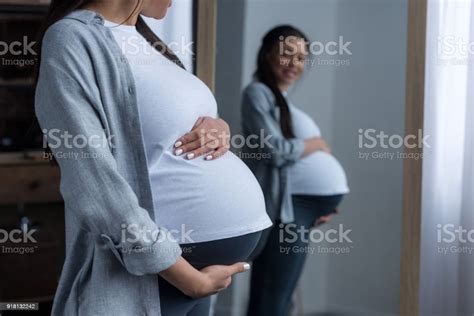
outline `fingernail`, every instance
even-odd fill
[[[177,141],[174,145],[174,147],[178,147],[182,145],[183,144],[182,141]]]
[[[192,159],[196,156],[195,155],[194,153],[190,153],[187,155],[187,159]]]
[[[205,157],[205,160],[212,160],[213,158],[213,156],[211,155],[209,155]]]
[[[250,270],[250,264],[248,263],[246,263],[243,265],[244,271],[246,271]]]
[[[182,154],[183,153],[183,149],[178,149],[175,151],[175,155],[179,155],[178,156]]]

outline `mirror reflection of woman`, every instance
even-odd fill
[[[119,315],[209,316],[210,296],[228,287],[234,274],[248,270],[247,258],[256,246],[262,230],[272,225],[265,211],[264,198],[257,181],[245,164],[228,150],[229,126],[217,116],[217,105],[213,95],[203,82],[185,70],[180,61],[153,32],[144,21],[143,16],[162,20],[171,4],[171,0],[53,0],[50,6],[45,34],[42,41],[41,62],[36,93],[36,114],[43,130],[54,131],[88,140],[80,146],[69,146],[64,142],[50,146],[61,170],[61,192],[65,203],[66,257],[53,305],[52,315]]]
[[[253,254],[254,260],[252,272],[250,301],[248,311],[248,316],[278,316],[289,315],[292,295],[302,271],[306,257],[306,252],[292,250],[308,246],[308,238],[285,239],[281,240],[280,236],[293,237],[281,231],[292,231],[296,233],[298,229],[303,229],[307,238],[311,228],[329,221],[342,200],[343,196],[349,192],[345,173],[341,165],[331,153],[331,149],[322,136],[319,128],[312,118],[291,103],[288,96],[288,91],[303,74],[309,53],[309,40],[299,29],[287,25],[277,27],[268,32],[263,39],[258,55],[255,79],[244,91],[242,105],[242,125],[245,136],[258,135],[263,130],[265,135],[271,135],[268,145],[256,148],[245,147],[244,154],[247,163],[258,179],[264,191],[268,213],[275,225],[265,231],[259,244]],[[253,159],[252,153],[267,154],[260,159]],[[286,253],[280,249],[290,249]]]

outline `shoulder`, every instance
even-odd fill
[[[74,43],[82,39],[90,36],[91,31],[90,26],[79,21],[72,19],[66,17],[56,22],[48,28],[44,35],[43,42],[45,44],[61,44]]]
[[[70,75],[74,75],[78,77],[87,77],[91,78],[97,65],[104,65],[111,54],[106,54],[107,46],[106,39],[101,29],[103,26],[98,21],[78,19],[78,14],[73,13],[58,21],[48,28],[43,37],[41,47],[41,68],[48,68],[61,69]],[[93,19],[94,15],[88,14],[87,17]]]
[[[265,84],[261,82],[258,81],[254,81],[248,85],[244,90],[244,94],[253,95],[262,95],[270,98],[274,98],[272,92],[269,87]]]
[[[263,83],[256,81],[254,81],[247,86],[244,90],[243,95],[244,106],[248,104],[264,108],[269,109],[273,106],[275,102],[275,98],[273,93],[268,86]]]
[[[56,22],[47,29],[42,40],[42,50],[43,54],[50,54],[59,57],[66,55],[65,57],[69,57],[71,55],[85,54],[93,50],[87,49],[94,46],[94,45],[100,37],[98,26],[97,24],[88,23],[74,18],[72,14]]]

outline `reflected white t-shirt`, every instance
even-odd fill
[[[331,154],[321,151],[317,151],[301,159],[291,166],[289,172],[289,178],[292,194],[317,195],[327,196],[332,195],[345,194],[349,192],[346,175],[344,169],[335,157]],[[296,138],[302,139],[306,139],[314,137],[321,137],[321,131],[315,122],[304,112],[290,104],[290,109],[292,117],[293,129]]]
[[[156,50],[139,34],[134,26],[117,25],[106,21],[106,27],[110,27],[113,34],[122,51],[128,60],[135,80],[142,132],[145,145],[149,174],[153,196],[156,221],[160,225],[174,232],[191,232],[185,240],[177,240],[181,243],[201,242],[229,238],[263,230],[272,224],[266,212],[263,194],[259,184],[252,173],[240,159],[230,152],[216,160],[206,161],[203,156],[192,160],[174,154],[174,143],[181,136],[190,131],[200,116],[217,117],[217,105],[214,96],[205,84],[192,74],[176,65]]]

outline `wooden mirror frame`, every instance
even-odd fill
[[[195,0],[194,5],[196,10],[195,15],[196,20],[194,24],[196,28],[195,32],[196,36],[196,75],[215,93],[216,42],[217,26],[217,0]]]
[[[415,316],[419,315],[420,268],[421,238],[421,223],[422,179],[422,159],[405,159],[404,164],[403,197],[403,205],[401,246],[400,315]],[[424,126],[424,99],[427,19],[427,0],[408,0],[407,56],[406,73],[406,98],[405,121],[405,135],[416,135]],[[407,149],[406,152],[422,154],[422,148]]]

